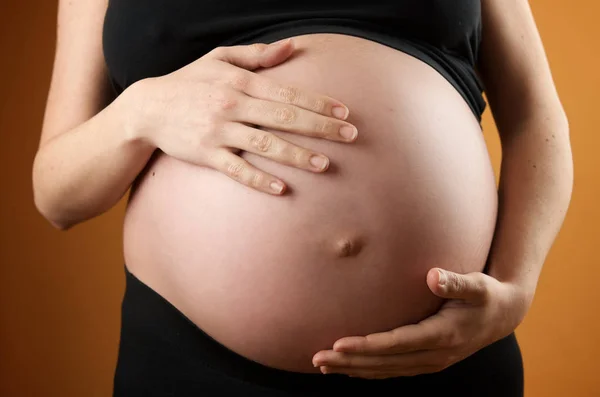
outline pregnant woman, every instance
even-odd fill
[[[542,265],[562,222],[571,196],[572,168],[568,126],[530,9],[526,0],[374,0],[357,4],[332,0],[259,1],[60,0],[56,57],[40,145],[33,172],[35,202],[40,212],[55,226],[63,230],[107,211],[131,188],[124,224],[126,290],[123,302],[121,339],[114,388],[115,396],[334,396],[357,392],[367,396],[400,395],[520,396],[523,392],[522,358],[513,332],[530,307]],[[480,127],[484,87],[501,135],[503,160],[498,190]]]

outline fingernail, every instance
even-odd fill
[[[323,170],[327,167],[328,163],[328,159],[326,157],[319,155],[313,155],[309,160],[311,164],[312,165],[318,170]]]
[[[339,119],[345,120],[347,118],[349,114],[349,110],[347,108],[340,106],[335,106],[334,108],[333,106],[332,112],[333,116]]]
[[[444,272],[440,270],[438,270],[439,275],[439,279],[438,284],[441,285],[445,285],[446,281],[446,276]]]
[[[281,193],[282,192],[284,187],[282,183],[278,182],[272,182],[270,185],[270,187],[273,191],[277,193]]]
[[[343,126],[339,131],[341,136],[348,140],[354,140],[358,133],[356,127],[352,126]]]

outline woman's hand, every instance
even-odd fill
[[[440,371],[464,359],[484,347],[510,334],[523,319],[530,303],[529,295],[513,284],[503,283],[483,273],[472,273],[464,275],[432,268],[427,275],[427,284],[435,295],[448,299],[436,314],[416,324],[404,326],[391,331],[362,336],[346,337],[335,342],[332,350],[317,352],[313,358],[313,365],[320,366],[323,373],[341,373],[356,377],[381,379],[390,377],[409,376]]]
[[[268,68],[284,62],[294,51],[293,43],[288,40],[268,45],[258,44],[217,48],[196,61],[166,76],[146,79],[138,82],[136,100],[139,104],[134,118],[136,134],[141,134],[142,140],[173,157],[197,165],[213,168],[254,189],[273,194],[281,194],[286,186],[279,179],[254,167],[236,154],[241,150],[257,154],[284,164],[316,172],[326,171],[329,164],[328,158],[319,153],[294,145],[271,133],[254,127],[264,127],[342,142],[353,142],[357,135],[356,127],[344,121],[350,111],[340,102],[324,95],[281,84],[251,71],[261,67]]]

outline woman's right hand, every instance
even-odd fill
[[[242,46],[218,47],[196,61],[168,75],[142,80],[136,83],[141,90],[140,113],[142,139],[172,157],[197,165],[209,167],[221,172],[241,183],[257,190],[273,194],[282,194],[286,186],[280,179],[253,166],[238,155],[241,150],[254,153],[284,164],[316,172],[326,171],[330,163],[326,156],[295,145],[271,133],[254,127],[264,127],[342,142],[354,142],[357,135],[356,128],[344,120],[348,117],[348,109],[340,102],[327,96],[279,83],[251,71],[262,67],[267,68],[284,62],[294,52],[293,41],[287,40],[269,44],[255,44]]]

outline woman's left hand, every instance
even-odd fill
[[[529,295],[520,287],[514,284],[501,282],[483,273],[471,273],[463,275],[435,268],[430,270],[427,276],[427,284],[435,295],[449,300],[445,302],[437,313],[416,324],[407,325],[390,331],[361,336],[345,337],[336,341],[332,350],[319,351],[313,357],[313,366],[320,366],[323,373],[340,373],[355,377],[379,379],[402,376],[412,376],[420,374],[438,372],[462,360],[486,346],[510,334],[524,318],[530,303]]]

